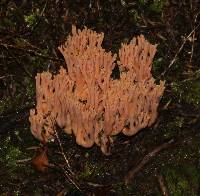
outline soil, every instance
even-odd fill
[[[200,8],[197,1],[186,1],[178,2],[163,0],[144,0],[136,1],[116,0],[102,1],[98,0],[92,1],[69,0],[69,1],[37,0],[33,2],[29,1],[9,1],[3,0],[0,4],[0,149],[0,195],[149,195],[200,195],[200,106],[200,49],[199,45],[200,33]],[[153,126],[144,129],[132,137],[128,137],[121,134],[114,137],[110,156],[103,155],[97,146],[87,149],[77,145],[74,137],[58,131],[58,138],[44,145],[40,143],[31,135],[28,117],[30,108],[35,108],[35,77],[38,72],[49,70],[54,73],[62,66],[66,66],[63,58],[57,48],[65,39],[70,32],[73,23],[80,29],[86,26],[98,32],[105,32],[104,49],[116,52],[119,48],[121,42],[126,42],[136,35],[143,34],[152,43],[157,45],[157,53],[154,59],[152,73],[157,80],[164,79],[166,88],[158,110],[159,114],[157,119]]]

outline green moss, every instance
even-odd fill
[[[35,87],[33,81],[28,78],[25,78],[24,81],[26,85],[26,95],[29,101],[32,102],[33,100],[33,98],[35,94]]]
[[[138,1],[140,5],[144,5],[149,1],[147,0],[140,0]]]
[[[193,82],[187,82],[185,86],[184,87],[184,88],[186,92],[184,97],[186,102],[192,104],[199,104],[200,102],[200,83],[199,81],[195,81]]]
[[[129,11],[130,17],[131,17],[133,22],[136,23],[140,17],[139,16],[138,10],[134,9],[132,9]]]
[[[198,195],[198,191],[200,180],[200,174],[198,171],[198,169],[193,166],[189,165],[183,165],[185,166],[179,165],[181,166],[173,167],[169,167],[164,169],[163,171],[166,181],[170,194],[170,195],[181,196],[185,195],[189,195],[193,196]]]
[[[90,163],[92,162],[87,161],[84,166],[84,169],[77,177],[78,180],[83,180],[83,179],[85,180],[91,178],[104,176],[103,175],[106,168],[100,163],[96,162],[94,163]]]
[[[26,98],[26,99],[21,98],[25,95],[17,94],[16,94],[14,98],[10,97],[7,97],[1,100],[0,101],[0,115],[2,115],[5,113],[3,112],[12,111],[16,111],[21,108],[23,108],[29,105],[33,104],[34,99],[33,98],[34,93],[33,86],[31,83],[30,86],[27,86],[27,92],[25,92],[27,97]],[[23,99],[23,103],[22,101]]]
[[[7,98],[3,98],[5,99],[0,100],[0,115],[8,108],[11,102],[11,100]]]
[[[30,45],[30,43],[25,39],[18,37],[14,39],[14,42],[17,47],[22,48]]]
[[[116,183],[112,185],[114,190],[119,194],[122,195],[137,195],[136,192],[138,192],[134,189],[137,187],[131,186],[127,186],[122,182],[118,182],[120,183]]]
[[[157,12],[161,12],[162,11],[164,6],[166,5],[166,1],[164,0],[154,0],[152,4],[151,3],[149,9],[152,11]]]
[[[27,23],[27,27],[33,28],[37,23],[37,15],[33,13],[32,14],[25,16],[24,17],[25,22]]]
[[[172,121],[167,124],[166,125],[163,130],[164,130],[164,137],[166,138],[170,138],[178,134],[176,133],[178,132],[182,129],[184,122],[185,119],[182,117],[176,116],[178,117],[175,117]]]
[[[20,190],[23,182],[27,177],[28,176],[34,176],[34,172],[30,165],[26,160],[28,161],[30,157],[26,155],[28,154],[20,148],[18,143],[17,142],[12,140],[9,136],[6,138],[1,138],[0,149],[0,172],[4,177],[0,179],[0,184],[2,188],[1,192],[2,191],[7,192],[7,191],[11,191],[14,195],[20,192],[21,191],[17,191]],[[25,160],[25,162],[23,163],[19,163],[19,160]],[[15,187],[14,189],[12,188]]]
[[[17,166],[18,166],[17,161],[22,155],[22,153],[18,147],[13,144],[12,143],[10,137],[8,137],[1,143],[0,150],[0,154],[1,154],[0,158],[0,162],[1,162],[6,165],[6,167],[10,169],[11,170],[15,170]]]
[[[139,0],[138,2],[140,6],[145,7],[147,7],[148,10],[151,11],[159,13],[162,12],[162,11],[164,7],[167,3],[167,1],[165,0],[152,0],[154,1],[146,0]]]
[[[172,90],[172,91],[174,94],[179,100],[179,101],[183,101],[189,104],[198,105],[200,102],[200,84],[199,80],[194,80],[196,81],[188,81],[178,82],[174,82],[171,84]]]
[[[183,117],[178,116],[174,118],[174,120],[169,123],[168,123],[167,127],[172,130],[173,129],[179,129],[183,127],[184,119]]]
[[[88,163],[86,163],[84,169],[84,171],[79,174],[78,178],[80,179],[84,179],[89,177],[93,174],[95,170],[95,166]]]
[[[20,84],[16,84],[16,92],[13,96],[9,96],[5,97],[4,98],[0,100],[0,115],[2,115],[7,112],[9,111],[13,111],[13,112],[30,105],[33,105],[34,101],[35,91],[34,83],[33,82],[30,78],[26,77],[24,78],[23,79],[24,85],[24,89],[23,90],[19,88],[23,88],[22,87],[18,85]]]

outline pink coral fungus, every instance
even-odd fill
[[[61,128],[68,134],[74,134],[79,145],[86,147],[91,147],[95,143],[99,146],[104,154],[109,154],[110,137],[121,132],[129,136],[136,134],[141,129],[153,124],[157,116],[157,109],[159,102],[164,90],[164,82],[160,81],[159,85],[155,84],[155,81],[151,74],[152,61],[156,51],[156,46],[151,44],[141,35],[131,40],[129,44],[122,44],[118,55],[107,52],[101,46],[104,35],[103,33],[99,34],[89,29],[77,30],[75,26],[72,27],[72,35],[69,36],[66,41],[59,49],[65,59],[67,65],[67,69],[61,67],[58,74],[53,75],[49,72],[44,72],[36,75],[36,96],[37,102],[36,109],[31,109],[29,119],[31,123],[31,130],[34,136],[42,141],[47,141],[54,137],[55,124]],[[115,66],[119,66],[120,74],[120,79],[113,79],[111,75]],[[116,60],[118,56],[119,61]]]

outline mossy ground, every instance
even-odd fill
[[[141,0],[137,2],[121,1],[89,1],[85,3],[78,0],[72,1],[35,1],[31,3],[26,1],[13,1],[1,1],[0,14],[1,18],[0,23],[0,99],[0,195],[86,195],[90,194],[101,195],[163,195],[156,176],[161,175],[164,179],[169,195],[200,195],[200,146],[200,135],[199,131],[200,125],[200,86],[199,57],[200,47],[196,44],[200,38],[199,28],[195,32],[195,38],[192,42],[192,33],[169,70],[168,67],[187,35],[192,31],[199,21],[199,5],[194,2],[172,2],[164,0]],[[74,137],[59,133],[64,150],[73,171],[75,180],[83,187],[87,189],[87,193],[80,193],[67,179],[60,167],[65,164],[59,145],[57,141],[49,143],[47,153],[51,166],[45,173],[35,170],[32,164],[32,158],[36,156],[38,149],[42,145],[31,136],[28,118],[30,108],[34,107],[35,101],[35,76],[37,72],[49,70],[56,72],[60,65],[64,65],[61,55],[56,49],[63,41],[70,30],[71,24],[75,24],[80,28],[86,26],[100,32],[105,32],[105,40],[103,44],[106,49],[117,51],[122,41],[129,41],[134,35],[143,34],[150,42],[158,44],[157,51],[153,65],[153,74],[157,80],[165,80],[166,88],[163,98],[159,107],[159,115],[155,124],[151,127],[143,130],[133,137],[126,137],[121,134],[113,138],[112,155],[107,157],[102,154],[97,146],[86,150],[75,143]],[[135,177],[127,187],[124,183],[124,177],[131,168],[138,165],[143,157],[158,146],[172,138],[183,140],[181,144],[165,150],[156,155]],[[193,51],[191,60],[192,46]]]

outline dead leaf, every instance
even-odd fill
[[[32,164],[37,171],[42,172],[46,172],[47,168],[48,170],[49,163],[46,151],[47,151],[47,150],[43,148],[41,149],[40,149],[38,154],[32,159]]]
[[[65,195],[70,191],[66,188],[64,188],[64,189],[60,191],[60,192],[55,195],[57,196],[64,196]]]

